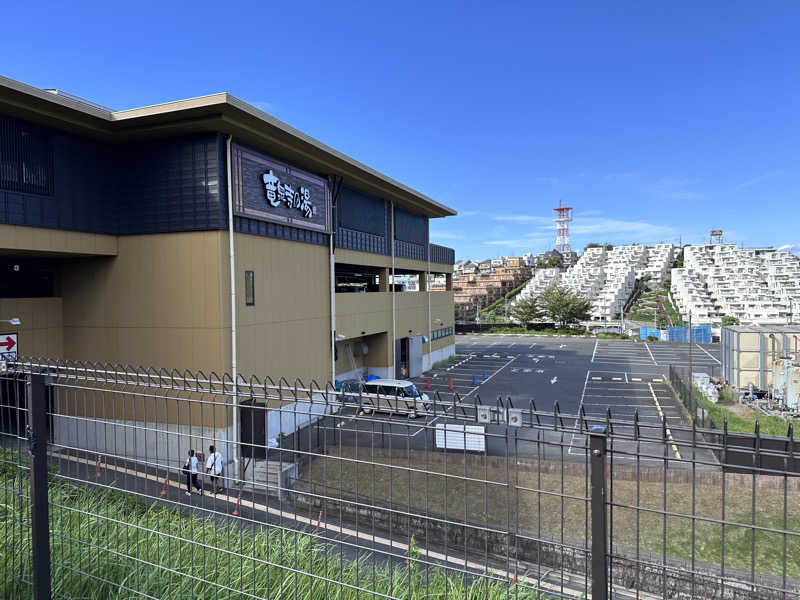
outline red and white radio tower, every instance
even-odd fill
[[[557,237],[556,238],[556,250],[563,254],[571,251],[571,247],[569,241],[569,234],[568,223],[572,221],[571,207],[563,207],[560,199],[559,204],[554,210],[555,215],[553,220],[556,224]]]

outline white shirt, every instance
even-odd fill
[[[217,451],[208,457],[206,464],[206,469],[211,469],[213,465],[215,475],[220,475],[222,472],[222,457],[221,452]]]
[[[192,456],[189,458],[189,462],[190,472],[193,473],[197,473],[198,471],[198,459],[196,456]]]

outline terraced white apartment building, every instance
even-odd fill
[[[738,318],[741,323],[765,325],[791,323],[800,314],[800,259],[791,254],[770,248],[740,248],[733,244],[688,245],[684,250],[684,268],[672,270],[671,292],[674,302],[684,319],[688,320],[690,311],[694,323],[719,323],[724,315]]]
[[[578,261],[563,273],[558,269],[537,270],[535,276],[521,292],[519,298],[537,297],[550,285],[557,283],[592,300],[591,315],[592,320],[607,320],[616,319],[629,300],[636,286],[636,281],[648,275],[654,282],[660,282],[668,275],[674,259],[674,246],[670,244],[660,244],[654,247],[639,245],[616,246],[610,249],[603,247],[591,247],[586,249]]]

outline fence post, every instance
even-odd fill
[[[606,428],[602,426],[592,426],[590,437],[591,497],[590,495],[592,528],[592,600],[607,600],[608,596],[606,500]]]
[[[49,527],[47,446],[49,438],[47,408],[47,377],[42,374],[31,374],[29,412],[30,416],[29,435],[29,449],[32,457],[31,464],[30,492],[31,496],[31,535],[33,596],[34,600],[51,600]]]

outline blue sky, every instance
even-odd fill
[[[480,258],[552,248],[552,208],[559,199],[574,207],[573,246],[579,249],[589,242],[700,242],[714,228],[724,229],[726,240],[749,245],[800,244],[800,4],[791,2],[547,3],[513,2],[334,2],[318,3],[185,3],[181,8],[170,4],[12,3],[5,7],[0,39],[1,74],[41,87],[57,87],[119,110],[226,90],[367,164],[460,211],[460,216],[432,222],[432,241],[456,248],[458,258]]]

